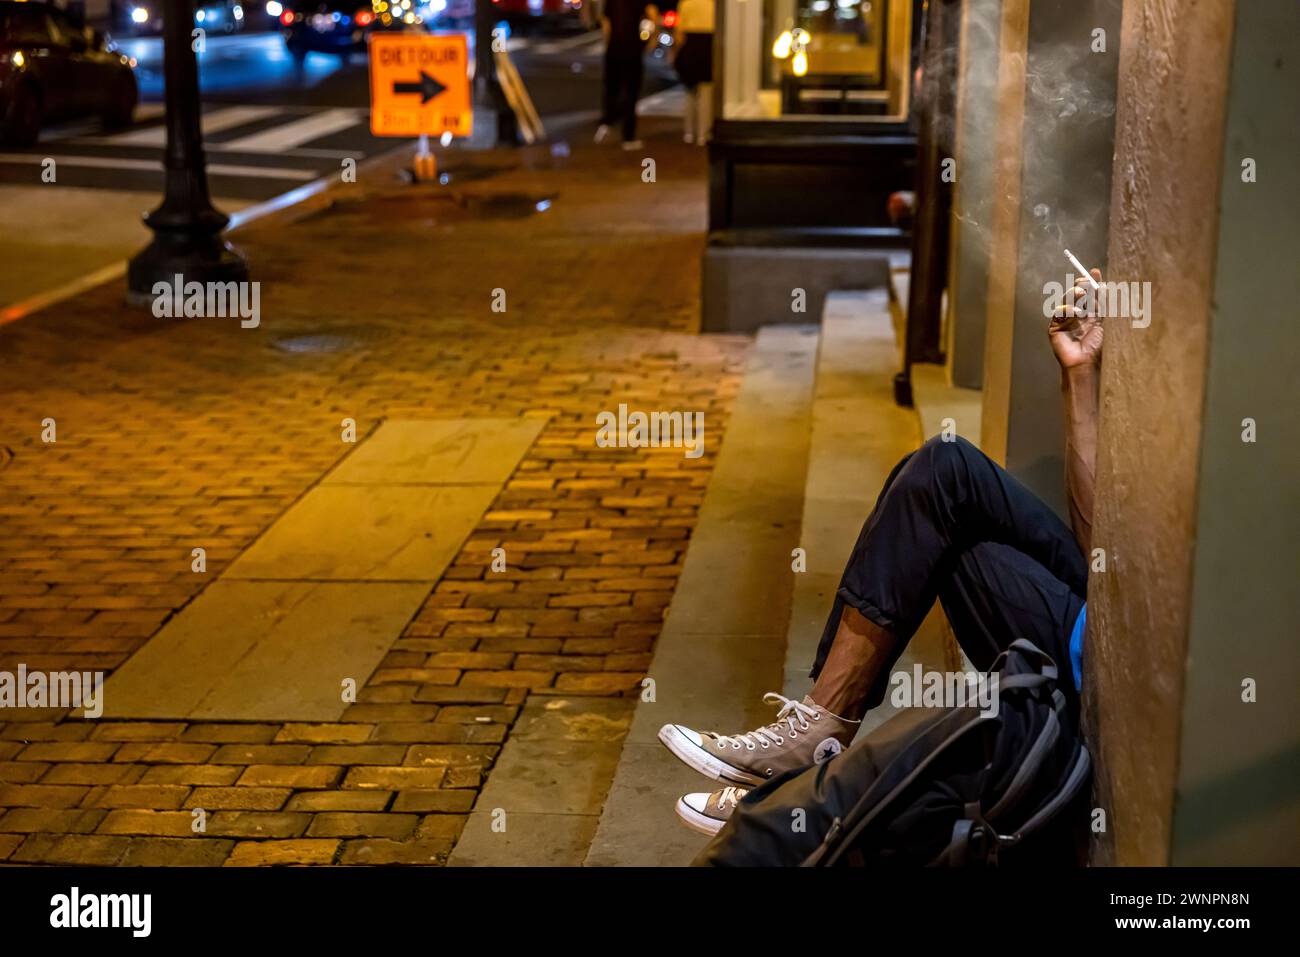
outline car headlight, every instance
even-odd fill
[[[237,20],[242,20],[244,16],[244,12],[242,8],[239,4],[233,5],[233,17]]]
[[[133,22],[137,24],[142,24],[148,21],[149,17],[149,11],[143,7],[133,7],[130,12],[130,17]]]

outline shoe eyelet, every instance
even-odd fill
[[[798,736],[798,732],[793,730],[789,733],[791,738],[794,738]]]
[[[779,746],[783,746],[785,743],[785,738],[777,738],[775,743]]]
[[[746,750],[747,750],[752,752],[757,750],[756,746],[752,745],[754,744],[750,744],[746,746]]]
[[[761,745],[764,750],[766,750],[770,748],[769,744],[765,743]]]
[[[739,742],[737,742],[732,744],[733,751],[734,750],[740,750],[742,746]]]

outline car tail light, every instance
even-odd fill
[[[285,9],[280,18],[283,25],[288,26],[292,24],[294,20],[294,12]]]
[[[374,18],[373,10],[361,9],[356,12],[354,19],[358,26],[367,26],[373,22]]]
[[[663,17],[663,24],[665,28],[671,28],[675,26],[677,22],[677,15],[676,11],[666,11]]]

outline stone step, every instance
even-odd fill
[[[760,697],[781,685],[791,588],[791,553],[798,543],[807,455],[817,333],[814,326],[770,326],[759,331],[669,611],[647,676],[654,682],[638,702],[586,863],[593,866],[687,865],[708,839],[679,825],[674,809],[678,796],[711,784],[673,758],[656,739],[660,726],[671,721],[704,728],[747,729],[772,719]]]
[[[685,866],[708,840],[679,824],[673,809],[680,794],[719,786],[684,767],[656,740],[659,727],[671,721],[698,728],[739,731],[769,723],[774,712],[761,701],[763,693],[781,688],[787,696],[802,697],[811,685],[807,675],[845,563],[881,486],[898,459],[917,448],[923,436],[917,414],[894,404],[892,379],[899,366],[900,346],[885,288],[828,294],[819,327],[767,327],[760,331],[649,673],[655,698],[639,700],[585,864],[593,866]],[[961,664],[937,609],[911,642],[898,667],[950,670]],[[864,729],[875,727],[893,713],[886,703],[864,722]],[[794,548],[804,549],[806,572],[793,571]]]
[[[795,577],[786,654],[784,694],[801,699],[811,687],[808,672],[834,601],[839,580],[863,524],[887,476],[901,457],[916,449],[924,436],[916,414],[894,403],[892,379],[899,366],[899,342],[886,289],[859,292],[837,292],[828,296],[822,322],[812,410],[812,429],[800,538],[808,569]],[[909,645],[897,668],[910,669],[915,662],[928,669],[949,670],[960,662],[945,631],[942,615],[936,608]],[[876,727],[893,713],[887,702],[864,720],[863,731]]]

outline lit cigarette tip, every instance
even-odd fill
[[[1091,275],[1089,271],[1068,249],[1064,249],[1064,253],[1072,265],[1090,284],[1094,290],[1099,289],[1099,283]]]

